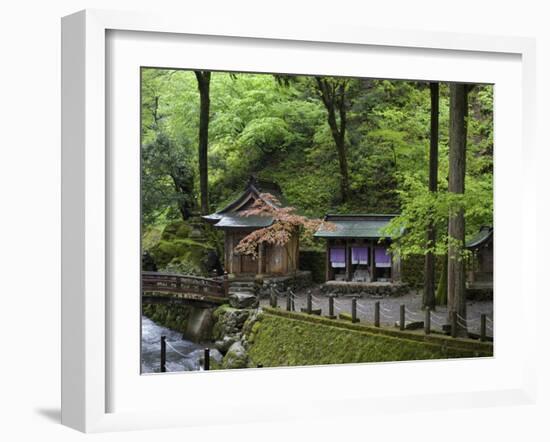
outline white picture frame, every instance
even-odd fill
[[[535,219],[536,195],[525,189],[534,187],[535,177],[526,173],[534,157],[535,45],[532,39],[397,30],[393,32],[368,28],[355,28],[308,23],[298,27],[291,24],[276,23],[269,27],[248,22],[217,22],[198,17],[187,20],[150,14],[87,10],[63,18],[62,25],[62,387],[62,423],[85,432],[209,424],[213,415],[206,416],[200,401],[190,410],[169,404],[165,407],[146,407],[151,398],[144,397],[135,409],[113,407],[108,397],[116,386],[112,381],[119,364],[113,367],[114,358],[109,326],[121,322],[112,311],[113,304],[108,295],[112,284],[109,266],[116,257],[108,255],[117,231],[112,219],[117,198],[109,184],[113,167],[107,147],[111,135],[106,131],[106,121],[114,117],[108,107],[111,76],[106,76],[109,59],[119,53],[109,52],[108,33],[138,33],[145,39],[157,40],[166,37],[175,41],[186,36],[246,42],[253,46],[266,42],[275,48],[293,46],[300,49],[320,45],[344,52],[366,49],[380,52],[399,51],[402,55],[421,50],[420,57],[429,56],[435,61],[453,54],[467,57],[482,66],[486,57],[509,57],[520,71],[518,94],[510,99],[521,106],[521,127],[505,127],[505,115],[500,118],[497,94],[496,115],[501,119],[495,130],[496,144],[510,142],[498,136],[505,131],[522,146],[510,156],[495,157],[496,168],[510,166],[516,160],[521,159],[524,184],[516,191],[524,209],[507,225],[497,214],[495,247],[498,255],[498,232],[520,226],[522,236],[526,237],[526,220]],[[498,378],[488,387],[459,385],[452,391],[418,391],[399,384],[393,391],[371,393],[361,389],[353,394],[336,391],[321,397],[313,395],[303,402],[290,395],[286,406],[282,406],[282,398],[256,405],[247,404],[245,399],[235,399],[246,413],[243,421],[254,421],[340,414],[366,414],[376,411],[403,411],[411,407],[425,409],[468,407],[474,401],[479,405],[496,405],[500,403],[532,403],[535,393],[535,339],[535,323],[524,325],[520,361],[512,367],[508,381]],[[179,384],[197,384],[188,393],[195,396],[201,389],[232,384],[252,389],[282,382],[295,382],[317,376],[329,377],[338,372],[352,379],[368,369],[370,374],[383,375],[382,371],[403,371],[403,364],[357,364],[349,366],[221,372],[178,379]],[[504,301],[495,313],[499,326],[499,335],[495,344],[495,358],[482,368],[487,374],[498,367],[499,358],[506,359],[518,344],[507,331],[506,318],[511,306]],[[535,280],[523,277],[507,288],[497,283],[506,273],[506,262],[495,259],[496,293],[520,290],[516,305],[520,310],[536,303]],[[174,388],[176,376],[150,376],[146,390]],[[522,266],[517,272],[527,275],[526,256],[534,255],[534,244],[524,241],[520,250]],[[446,81],[444,65],[430,64],[418,70]],[[450,370],[458,371],[470,366],[472,361],[441,361]],[[483,80],[482,74],[456,72],[456,81]],[[421,362],[404,364],[410,373],[426,369]],[[214,416],[220,421],[235,422],[235,417],[219,413]],[[506,215],[505,208],[496,198],[496,207]],[[136,52],[126,45],[131,58]],[[139,133],[126,135],[139,140]],[[242,70],[253,69],[243,65]]]

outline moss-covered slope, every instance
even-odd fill
[[[265,366],[292,366],[391,361],[398,361],[485,356],[492,355],[492,347],[488,345],[469,345],[464,342],[457,342],[454,346],[447,338],[432,337],[430,341],[412,338],[392,336],[388,329],[388,333],[371,333],[366,326],[336,322],[323,318],[312,319],[296,313],[288,314],[265,311],[248,335],[249,348],[249,356],[254,365],[261,364]]]

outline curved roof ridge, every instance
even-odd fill
[[[244,207],[251,199],[257,200],[259,199],[272,208],[276,208],[281,207],[262,196],[263,193],[259,190],[255,183],[255,180],[251,178],[248,182],[244,190],[235,200],[216,212],[200,217],[206,221],[216,223],[223,218],[234,214],[238,216],[238,211]],[[266,216],[266,218],[272,218],[267,216]],[[276,199],[277,196],[273,195]]]
[[[470,240],[465,242],[465,248],[470,249],[475,249],[485,244],[492,239],[494,230],[493,226],[482,225],[479,230]]]

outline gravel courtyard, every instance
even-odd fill
[[[374,323],[374,303],[380,300],[380,321],[382,325],[394,325],[399,319],[400,304],[404,304],[406,308],[406,321],[424,321],[424,312],[421,308],[422,292],[412,291],[403,296],[378,298],[370,297],[357,298],[357,315],[361,322]],[[479,333],[480,325],[480,314],[487,314],[487,336],[493,336],[493,301],[467,301],[467,323],[469,332]],[[312,291],[313,309],[321,309],[323,315],[328,315],[328,295],[321,293],[317,285]],[[351,313],[352,295],[341,295],[335,298],[334,308],[335,314],[344,313]],[[447,323],[447,306],[439,306],[432,314],[432,329],[441,330],[441,325]],[[295,293],[295,311],[306,307],[306,290]],[[282,308],[286,308],[286,298],[282,295],[278,300],[278,305]],[[260,299],[260,306],[269,306],[269,299]]]

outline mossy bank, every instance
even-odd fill
[[[492,356],[492,345],[465,340],[453,340],[445,336],[431,336],[426,339],[419,334],[399,332],[389,329],[378,332],[371,331],[371,327],[300,314],[266,309],[257,319],[254,325],[247,333],[248,353],[251,366],[293,366],[415,360]]]
[[[144,314],[154,321],[180,332],[189,339],[198,342],[209,341],[223,356],[221,363],[212,363],[211,369],[225,369],[261,367],[296,366],[437,359],[480,357],[489,357],[493,355],[492,343],[452,337],[438,334],[424,335],[423,331],[402,331],[389,327],[377,328],[371,325],[282,310],[278,308],[237,309],[224,304],[215,310],[184,306],[144,306]]]

